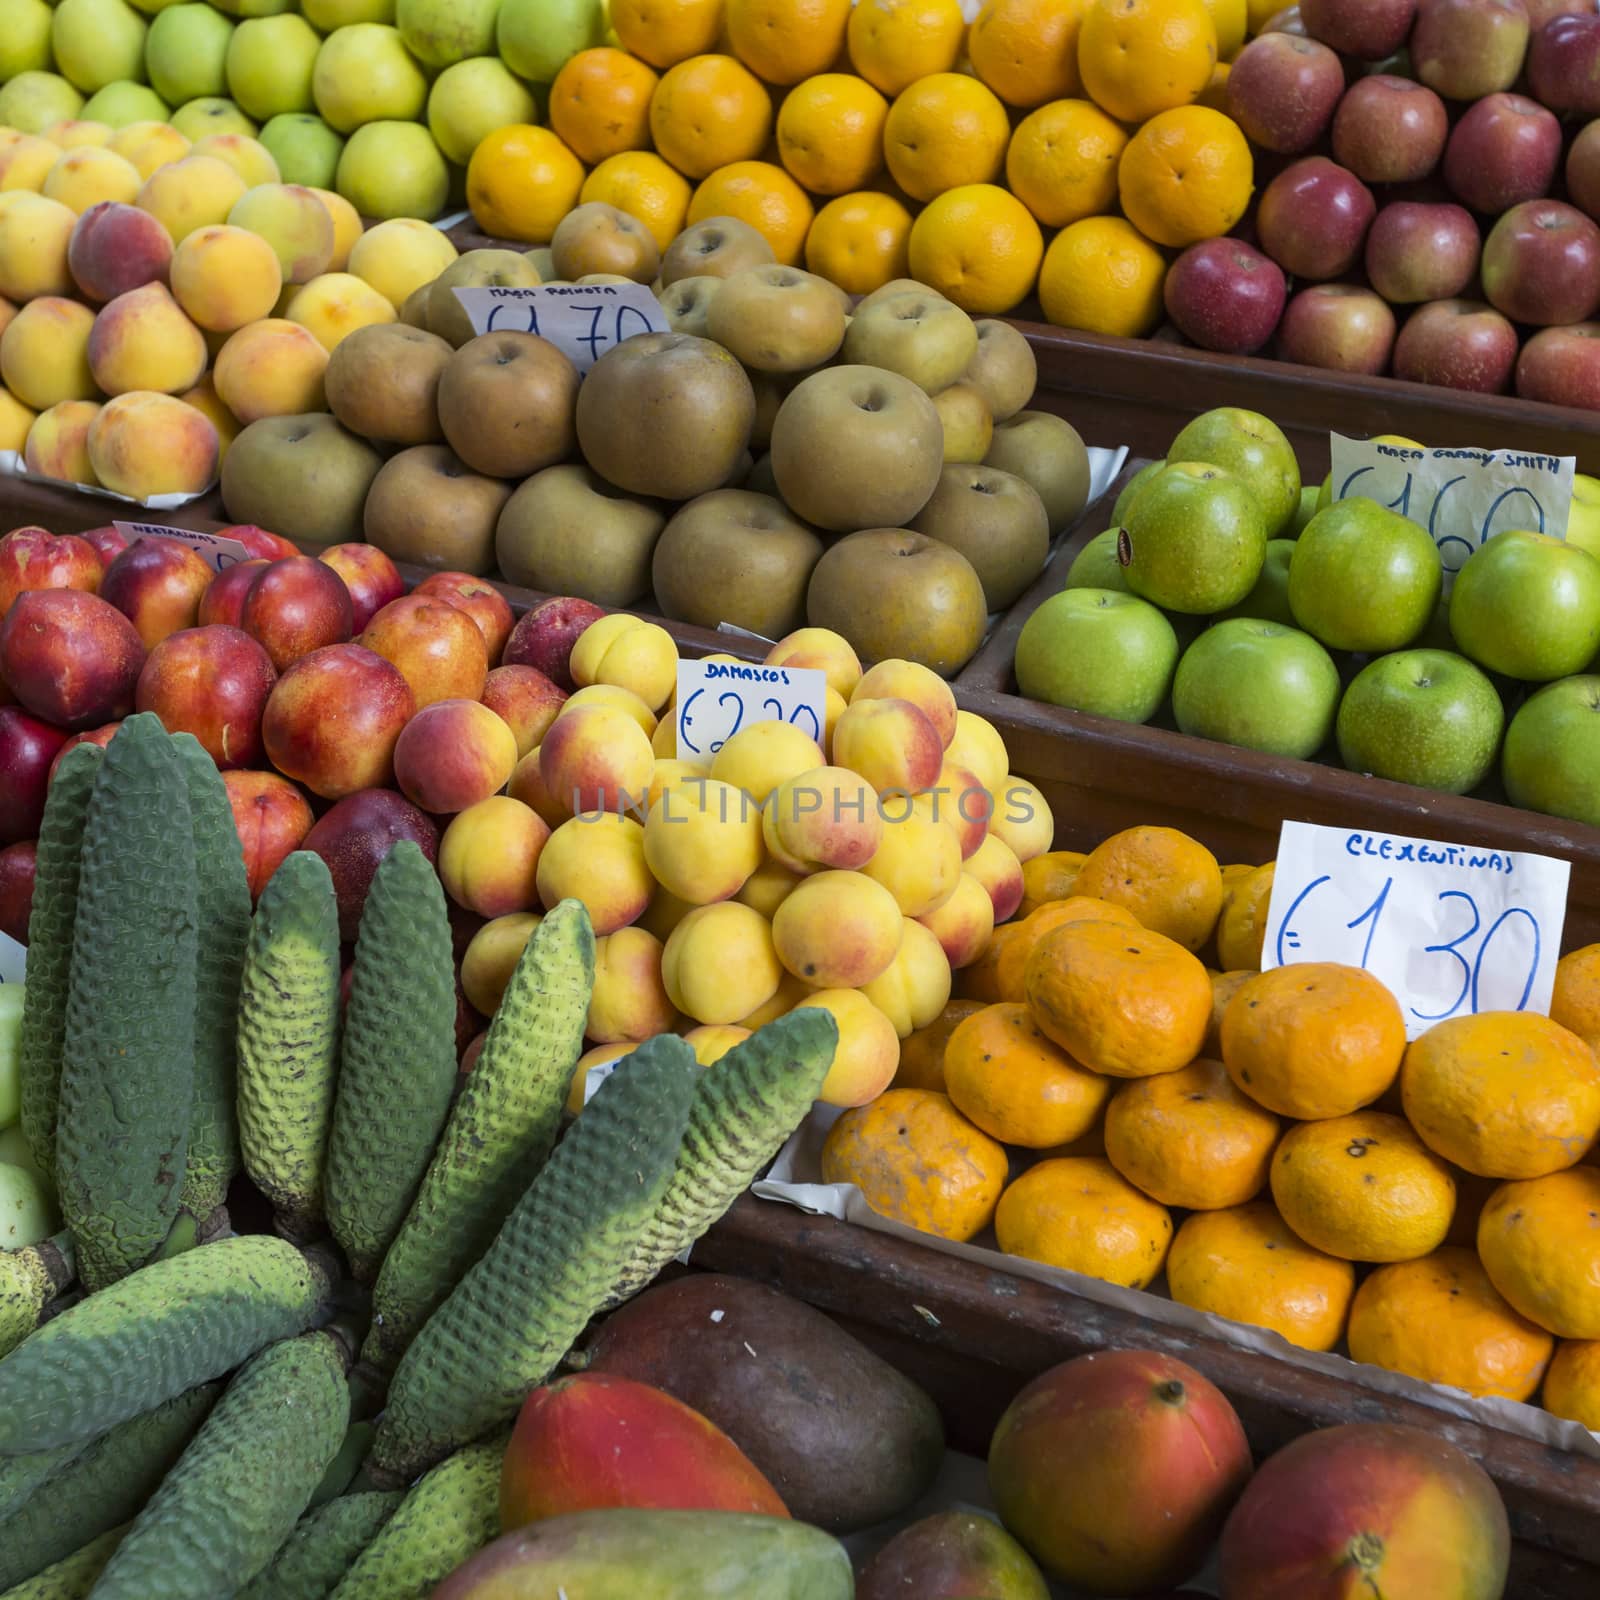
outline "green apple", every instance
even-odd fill
[[[1386,654],[1368,663],[1344,692],[1335,727],[1342,762],[1348,770],[1451,794],[1464,794],[1476,788],[1493,768],[1504,724],[1504,707],[1492,681],[1466,658],[1448,650],[1417,649]]]
[[[20,1112],[21,1039],[24,986],[20,983],[0,984],[0,1128],[6,1128],[17,1122]]]
[[[51,42],[52,10],[45,0],[6,0],[3,25],[0,29],[0,82],[6,81],[25,71],[48,71],[52,65]]]
[[[277,162],[283,182],[328,190],[334,187],[338,163],[345,141],[318,117],[309,113],[282,113],[270,119],[260,131],[259,140]]]
[[[1567,542],[1585,550],[1600,559],[1600,480],[1583,474],[1575,474],[1572,489],[1572,497],[1566,533]]]
[[[60,0],[52,18],[51,45],[58,71],[76,88],[87,95],[117,80],[145,81],[143,53],[148,24],[125,0]]]
[[[210,5],[199,1],[167,7],[149,25],[144,58],[151,86],[167,103],[181,104],[197,98],[222,95],[229,86],[225,66],[235,25]]]
[[[169,119],[172,126],[193,142],[214,134],[237,133],[254,138],[258,131],[257,124],[243,113],[231,99],[216,96],[193,99],[179,107]]]
[[[1441,592],[1428,623],[1413,643],[1415,648],[1436,650],[1458,653],[1457,645],[1449,625],[1450,595]]]
[[[39,133],[56,122],[78,116],[84,105],[84,97],[65,78],[50,72],[24,71],[0,87],[0,124],[27,133]]]
[[[1322,508],[1322,486],[1313,485],[1301,487],[1300,502],[1290,526],[1284,536],[1291,539],[1297,538],[1318,510]]]
[[[1168,460],[1210,463],[1233,472],[1260,501],[1268,538],[1280,536],[1290,527],[1300,505],[1301,475],[1293,447],[1275,423],[1259,413],[1232,407],[1210,410],[1193,419],[1170,444]]]
[[[1164,458],[1149,462],[1136,473],[1121,490],[1113,506],[1110,522],[1111,527],[1120,527],[1139,490],[1167,464]]]
[[[54,1230],[55,1222],[50,1198],[38,1181],[22,1167],[0,1164],[0,1250],[18,1250],[49,1238]]]
[[[229,94],[247,115],[264,122],[278,115],[310,111],[313,105],[312,80],[314,66],[321,44],[320,36],[300,15],[292,14],[249,19],[238,24],[226,55],[226,81]]]
[[[1600,675],[1574,676],[1545,686],[1529,697],[1515,714],[1507,730],[1502,758],[1502,776],[1509,799],[1516,806],[1600,826]]]
[[[438,70],[469,58],[494,56],[496,45],[496,22],[502,0],[396,0],[395,23],[408,49],[427,66]]]
[[[395,17],[395,0],[302,0],[300,9],[307,21],[322,34],[327,35],[342,27],[365,23],[393,24]]]
[[[1119,527],[1113,525],[1090,539],[1074,558],[1069,567],[1063,587],[1067,589],[1092,588],[1129,592],[1125,573],[1118,555]]]
[[[434,138],[448,159],[464,167],[482,138],[499,127],[536,121],[537,106],[531,91],[495,57],[481,57],[454,63],[437,76],[430,91],[427,106],[427,121]]]
[[[365,124],[350,136],[340,157],[334,188],[365,217],[380,220],[405,217],[430,221],[440,215],[449,192],[450,170],[428,130],[417,123],[384,121]]]
[[[1325,744],[1332,726],[1340,692],[1339,673],[1327,651],[1305,632],[1276,622],[1247,618],[1222,620],[1200,634],[1184,653],[1173,683],[1173,708],[1178,727],[1183,732],[1278,756],[1307,760]]]
[[[1120,721],[1138,723],[1146,722],[1165,701],[1180,650],[1171,625],[1154,605],[1114,589],[1067,589],[1047,599],[1026,621],[1016,642],[1015,673],[1020,693],[1028,698]]]
[[[381,121],[413,121],[423,114],[429,85],[422,69],[406,49],[396,28],[379,24],[358,24],[337,30],[322,43],[314,64],[313,93],[317,110],[333,129],[346,134],[365,124]]]
[[[145,121],[167,122],[171,115],[170,107],[154,91],[145,85],[121,80],[96,92],[83,107],[81,114],[85,120],[99,121],[118,129],[133,123]]]
[[[603,44],[606,26],[602,0],[504,0],[498,15],[496,36],[499,55],[516,75],[537,83],[551,83],[565,62],[578,52]]]
[[[1122,552],[1129,591],[1166,609],[1196,615],[1210,615],[1235,605],[1251,591],[1261,573],[1268,536],[1259,499],[1231,472],[1214,464],[1176,459],[1151,478],[1126,514]]]
[[[1226,613],[1228,617],[1240,617],[1276,622],[1288,627],[1296,626],[1288,601],[1288,573],[1296,542],[1288,538],[1268,540],[1262,569],[1255,585],[1246,597]]]
[[[138,10],[147,15],[153,17],[173,4],[182,3],[182,0],[132,0]]]
[[[1507,531],[1492,536],[1469,557],[1456,576],[1450,600],[1450,628],[1462,652],[1487,670],[1525,681],[1545,682],[1584,671],[1600,645],[1600,561],[1583,549],[1550,536],[1527,531]]]
[[[1430,622],[1442,585],[1442,566],[1437,548],[1427,532],[1397,513],[1361,496],[1337,501],[1315,515],[1297,540],[1290,568],[1288,598],[1295,622],[1328,647],[1373,654],[1410,645]]]
[[[241,19],[254,18],[280,14],[294,9],[294,0],[214,0],[219,9]]]

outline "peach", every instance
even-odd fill
[[[0,385],[0,450],[20,452],[24,449],[26,438],[36,417],[36,413],[17,399],[4,387]]]
[[[164,226],[154,217],[132,205],[110,200],[95,205],[81,213],[68,244],[68,267],[74,282],[87,299],[102,304],[144,284],[167,282],[174,246]]]
[[[887,970],[860,989],[892,1022],[899,1038],[907,1038],[911,1033],[934,1022],[949,1002],[951,991],[951,967],[937,936],[918,921],[907,919],[903,922],[901,946]]]
[[[135,391],[111,399],[101,410],[89,430],[90,462],[102,487],[140,501],[163,494],[198,495],[215,482],[220,448],[218,432],[207,417],[182,401],[168,395]]]
[[[935,910],[954,894],[963,867],[956,832],[937,816],[935,796],[897,796],[883,804],[884,828],[878,850],[860,870],[890,891],[904,916],[914,918]]]
[[[987,834],[993,811],[993,797],[970,769],[954,765],[946,758],[931,794],[936,816],[956,834],[963,860],[969,859],[981,846]]]
[[[99,403],[86,400],[68,400],[55,404],[39,414],[29,431],[24,450],[24,461],[28,473],[65,482],[94,486],[96,481],[88,454],[88,436],[90,425],[100,409]]]
[[[678,655],[676,645],[664,628],[624,613],[606,615],[586,628],[571,648],[570,671],[577,686],[605,683],[632,689],[654,712],[664,706],[676,687]]]
[[[509,913],[486,921],[473,935],[461,957],[460,980],[469,1003],[484,1016],[493,1017],[525,949],[542,920],[538,913],[525,911]]]
[[[574,643],[593,621],[607,614],[601,608],[586,600],[574,597],[554,597],[533,607],[518,620],[502,656],[502,664],[522,664],[535,666],[560,687],[569,691],[577,687],[570,673],[570,657]]]
[[[610,811],[619,815],[642,806],[648,793],[654,762],[648,738],[623,709],[600,703],[562,710],[540,744],[540,772],[544,787],[576,817]]]
[[[145,659],[145,648],[132,624],[116,608],[96,595],[65,587],[19,594],[0,623],[0,675],[24,710],[57,728],[75,732],[95,728],[124,716],[132,710],[136,683]]]
[[[38,191],[49,172],[63,152],[60,146],[41,135],[25,135],[0,151],[0,192]]]
[[[31,193],[0,196],[0,295],[19,304],[46,295],[69,295],[74,287],[68,263],[68,246],[78,218],[69,207],[43,196]]]
[[[733,900],[694,909],[674,928],[664,947],[662,970],[667,992],[678,1009],[699,1023],[710,1025],[736,1023],[770,999],[778,988],[782,974],[770,926],[758,912]]]
[[[994,920],[997,925],[1008,921],[1020,905],[1025,889],[1021,865],[1015,854],[998,835],[990,833],[980,848],[964,865],[964,871],[978,881],[990,896],[994,909]]]
[[[204,337],[162,283],[148,283],[113,299],[98,312],[88,344],[88,360],[97,386],[110,396],[141,390],[176,395],[193,387],[206,371],[207,353]]]
[[[702,1067],[709,1067],[753,1034],[752,1030],[735,1024],[706,1025],[701,1024],[683,1033],[682,1038],[694,1051],[698,1064]]]
[[[775,643],[766,657],[766,664],[822,670],[826,675],[828,686],[848,702],[862,674],[861,663],[853,647],[840,635],[826,628],[806,627],[792,632]]]
[[[688,902],[679,899],[658,886],[649,906],[639,919],[639,925],[664,942],[676,927],[686,916],[697,908]]]
[[[59,201],[80,216],[96,205],[107,202],[131,204],[138,194],[142,181],[138,170],[123,157],[107,149],[80,147],[68,150],[57,159],[43,181],[40,191],[45,196]]]
[[[1054,841],[1055,823],[1049,803],[1035,785],[1024,779],[1008,775],[997,788],[994,811],[989,822],[989,833],[1007,845],[1020,863],[1033,859],[1051,849]]]
[[[92,119],[64,118],[44,128],[40,133],[64,151],[77,148],[102,147],[108,146],[114,131],[110,124]]]
[[[659,726],[653,710],[633,691],[610,684],[595,684],[576,689],[568,696],[561,709],[561,716],[584,707],[599,704],[610,705],[626,712],[652,741],[652,750],[656,750],[654,739]],[[662,722],[668,721],[664,714]]]
[[[442,571],[431,574],[415,587],[413,592],[439,598],[470,615],[483,633],[489,661],[496,664],[500,661],[516,620],[510,604],[499,590],[484,579],[465,572]]]
[[[928,667],[908,660],[892,658],[875,663],[863,674],[849,698],[851,704],[870,699],[902,699],[919,707],[934,726],[944,749],[949,746],[955,735],[957,708],[953,693],[948,684]]]
[[[540,859],[537,878],[540,901],[549,910],[566,898],[576,898],[585,905],[597,938],[637,921],[649,903],[655,885],[644,859],[642,826],[632,818],[604,813],[591,817],[569,819],[554,830]]]
[[[978,715],[963,709],[957,709],[955,735],[945,750],[945,763],[974,773],[983,788],[993,795],[998,795],[1002,784],[1009,771],[1009,756],[1002,737],[990,722]]]
[[[19,595],[30,590],[70,588],[98,593],[103,569],[93,546],[86,540],[73,535],[57,535],[37,526],[23,526],[0,537],[0,619]]]
[[[99,393],[90,362],[95,313],[74,300],[51,295],[39,297],[25,304],[0,336],[0,378],[15,397],[37,412],[62,402],[98,399]]]
[[[417,707],[405,678],[384,658],[356,643],[329,645],[299,659],[281,676],[268,701],[263,720],[263,736],[269,761],[282,772],[324,798],[337,799],[387,784],[392,777],[394,745]]]
[[[917,793],[934,785],[944,761],[943,744],[932,722],[918,706],[899,698],[877,698],[853,702],[839,718],[832,739],[833,762],[863,776],[880,795],[889,792]]]
[[[288,301],[283,314],[286,318],[308,328],[330,354],[345,337],[362,327],[395,321],[395,312],[387,300],[359,279],[350,274],[328,272],[311,279]]]
[[[406,595],[382,608],[363,631],[362,642],[396,664],[413,688],[419,708],[436,700],[453,698],[480,699],[487,676],[487,652],[482,634],[470,617],[453,607],[425,596]]]
[[[252,559],[237,563],[217,573],[202,594],[197,613],[197,623],[201,626],[220,624],[242,629],[244,601],[258,573],[269,564],[265,559]]]
[[[297,554],[271,562],[257,573],[246,594],[241,613],[241,627],[263,645],[279,673],[313,650],[349,640],[352,634],[352,607],[349,594],[338,574],[317,559]]]
[[[515,736],[505,722],[489,708],[473,700],[441,700],[422,708],[403,730],[394,753],[396,780],[402,792],[422,809],[439,815],[462,812],[504,789],[518,760]]]
[[[411,218],[385,220],[364,232],[352,248],[346,268],[387,297],[398,312],[413,291],[431,284],[459,254],[451,240],[429,222]]]
[[[446,891],[457,905],[489,919],[529,910],[538,904],[537,874],[540,858],[551,831],[533,809],[505,795],[492,795],[459,812],[444,831],[439,850],[439,874]]]
[[[977,961],[988,947],[995,926],[994,903],[984,885],[970,873],[962,872],[954,893],[938,908],[916,919],[937,937],[952,970],[959,970]]]
[[[638,1042],[627,1042],[595,1046],[580,1056],[575,1066],[565,1109],[573,1116],[577,1116],[617,1062],[638,1048]]]
[[[311,191],[323,204],[330,216],[334,229],[334,246],[326,270],[338,273],[347,272],[349,258],[363,231],[363,222],[357,209],[342,196],[332,191],[313,187]]]
[[[880,975],[894,959],[901,942],[903,917],[892,895],[882,885],[858,872],[829,870],[808,877],[781,903],[773,920],[773,941],[785,968],[816,988],[859,987]]]
[[[154,169],[141,187],[134,203],[162,223],[175,246],[198,228],[225,223],[230,211],[247,189],[244,181],[230,164],[192,149],[188,155]]]
[[[140,121],[127,124],[115,131],[106,147],[131,162],[143,180],[147,180],[159,168],[183,158],[191,151],[191,144],[188,138],[167,123],[156,121]]]
[[[848,870],[862,867],[880,847],[884,824],[878,797],[863,777],[840,766],[821,766],[785,781],[767,798],[762,817],[763,840],[774,859],[796,873],[807,873],[820,867]]]
[[[266,759],[260,729],[266,705],[278,676],[263,646],[239,629],[221,624],[184,629],[160,641],[151,651],[138,680],[134,709],[155,713],[169,732],[193,734],[220,769],[257,767]]]
[[[672,1029],[677,1019],[676,1009],[666,990],[662,977],[663,942],[642,928],[629,925],[595,941],[594,981],[584,1036],[596,1043],[639,1042]]]
[[[508,794],[532,807],[554,829],[571,818],[571,812],[553,796],[544,784],[540,768],[540,747],[536,746],[518,761],[508,785]]]
[[[824,1104],[846,1108],[867,1104],[891,1085],[900,1060],[900,1039],[891,1020],[860,991],[848,988],[829,988],[811,993],[796,1003],[793,1009],[816,1008],[828,1011],[835,1019],[839,1036],[833,1061],[817,1097]]]
[[[354,632],[362,632],[375,614],[385,606],[405,593],[405,585],[391,558],[375,546],[362,542],[349,542],[323,548],[317,558],[331,567],[343,580],[351,598],[353,611],[352,624]]]
[[[197,625],[199,604],[214,575],[211,568],[190,546],[178,540],[147,536],[136,539],[106,570],[99,590],[101,597],[121,611],[133,624],[148,651],[170,635]]]
[[[265,417],[304,414],[325,409],[323,380],[329,352],[308,329],[282,318],[270,317],[242,327],[228,337],[213,362],[213,382],[222,401],[243,425]]]
[[[737,731],[714,756],[709,775],[745,791],[759,806],[783,783],[822,765],[821,747],[804,729],[777,719],[752,724]]]
[[[782,902],[803,879],[777,860],[767,859],[762,862],[743,884],[734,898],[758,911],[770,920]]]
[[[708,904],[733,897],[759,865],[762,857],[761,812],[745,793],[730,784],[696,776],[663,792],[660,803],[651,807],[645,825],[645,855],[655,877],[669,892],[694,904]],[[560,732],[560,718],[552,736]]]
[[[212,224],[194,229],[171,253],[170,280],[174,297],[193,322],[206,331],[228,333],[271,315],[282,288],[281,270],[276,253],[264,239],[246,229],[225,224]]]
[[[485,681],[481,702],[503,719],[513,733],[519,760],[539,745],[558,715],[566,698],[565,694],[537,669],[525,666],[503,666],[490,670]]]
[[[211,423],[217,434],[219,463],[241,428],[238,421],[222,402],[215,389],[211,378],[208,373],[194,386],[178,396],[179,400],[192,408]]]
[[[226,164],[236,172],[248,190],[280,186],[281,174],[276,162],[266,147],[247,134],[237,132],[212,133],[195,141],[192,147],[193,157],[216,159]]]

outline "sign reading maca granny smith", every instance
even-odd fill
[[[476,334],[512,331],[533,333],[559,348],[582,374],[587,372],[603,354],[628,338],[643,333],[670,331],[670,325],[657,299],[645,285],[631,284],[545,285],[530,287],[476,286],[454,290]]]

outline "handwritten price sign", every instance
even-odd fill
[[[669,331],[670,326],[658,301],[648,288],[639,284],[548,285],[529,288],[484,286],[455,289],[456,296],[467,313],[475,333],[506,331],[531,332],[557,346],[583,374],[605,353],[628,338],[643,333]]]
[[[250,559],[247,547],[238,541],[213,534],[155,524],[116,520],[112,525],[131,543],[143,536],[172,539],[189,545],[215,570],[219,572]]]
[[[0,933],[0,983],[20,983],[24,981],[26,962],[26,948],[6,935]]]
[[[1311,961],[1361,966],[1385,983],[1399,1000],[1412,1039],[1449,1017],[1498,1010],[1548,1012],[1560,947],[1570,867],[1565,861],[1524,853],[1506,853],[1381,833],[1283,823],[1262,956],[1263,969]]]
[[[1449,579],[1492,534],[1513,529],[1530,530],[1565,538],[1577,459],[1520,452],[1458,448],[1416,449],[1351,439],[1331,434],[1332,491],[1336,499],[1358,496],[1375,500],[1427,530],[1437,545]]]
[[[677,684],[677,758],[701,761],[716,754],[741,728],[763,721],[779,720],[791,723],[821,743],[824,724],[826,676],[821,670],[680,659]]]

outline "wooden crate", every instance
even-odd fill
[[[57,534],[79,533],[109,524],[116,520],[144,522],[212,532],[228,522],[218,487],[171,511],[156,511],[82,491],[70,485],[51,486],[14,478],[0,478],[0,535],[17,527],[37,525]]]

